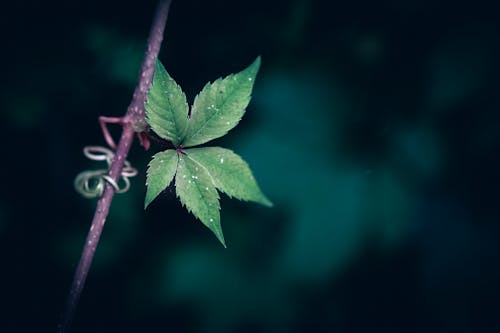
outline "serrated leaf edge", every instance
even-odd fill
[[[219,115],[219,112],[214,112],[210,117],[206,119],[202,126],[201,126],[193,133],[189,133],[193,112],[195,112],[195,107],[194,107],[199,96],[201,94],[207,89],[215,84],[219,84],[224,81],[233,79],[234,76],[238,75],[247,70],[251,67],[255,65],[257,68],[253,78],[254,80],[260,68],[261,61],[261,57],[259,55],[251,64],[244,69],[236,73],[230,74],[224,77],[220,77],[212,82],[208,82],[196,96],[190,109],[189,116],[189,120],[188,125],[186,130],[186,134],[181,144],[185,148],[189,147],[193,147],[208,142],[226,135],[229,131],[235,128],[239,123],[243,117],[246,112],[246,109],[251,100],[252,96],[254,82],[252,82],[252,88],[248,96],[248,102],[243,108],[241,116],[235,122],[233,126],[220,136],[213,138],[203,142],[192,144],[189,143],[189,140],[197,135],[206,125],[210,121],[217,115]],[[222,107],[227,102],[231,95],[225,97],[223,103],[219,107],[220,110]]]
[[[252,202],[260,204],[267,207],[273,207],[274,205],[267,197],[262,191],[259,186],[253,175],[252,171],[247,162],[240,156],[230,149],[219,147],[218,148],[224,149],[229,151],[240,158],[244,162],[254,178],[257,187],[264,200],[265,201],[258,201],[240,198],[235,197],[227,193],[221,188],[217,184],[215,179],[205,165],[195,159],[190,157],[190,159],[206,170],[210,177],[215,188],[226,195],[230,198],[245,202]],[[197,149],[212,148],[212,147],[199,147],[193,149]],[[186,149],[187,156],[189,156],[189,149]]]
[[[217,203],[218,201],[217,209],[218,219],[220,224],[220,233],[217,233],[205,224],[205,222],[192,211],[184,202],[179,194],[177,190],[177,182],[175,182],[176,190],[176,195],[179,200],[184,208],[197,219],[202,222],[202,224],[206,227],[212,232],[225,248],[227,248],[225,241],[224,235],[223,234],[220,213],[221,208],[220,205],[220,197],[217,188],[213,183],[212,177],[206,168],[202,166],[205,171],[207,172],[217,195]],[[187,155],[183,155],[183,157],[187,158],[195,164],[201,165],[192,159]],[[178,170],[179,164],[177,166],[177,170],[175,176],[176,180],[179,175]],[[201,192],[197,185],[198,192],[202,193]],[[179,161],[180,163],[181,156],[179,156]]]
[[[179,157],[177,156],[176,166],[175,171],[170,181],[169,182],[162,191],[161,191],[153,198],[148,202],[149,201],[146,201],[147,197],[147,193],[149,189],[149,178],[151,165],[155,159],[158,154],[162,153],[166,153],[167,151],[171,151],[171,149],[166,149],[168,150],[161,151],[153,155],[153,156],[148,165],[146,172],[146,193],[144,205],[144,209],[146,209],[168,186],[170,186],[174,180],[176,176],[178,168],[179,162]]]
[[[174,146],[177,146],[183,142],[187,133],[190,118],[189,115],[190,108],[187,102],[187,98],[185,93],[182,88],[172,77],[160,61],[156,58],[155,69],[155,74],[157,68],[161,67],[166,74],[169,81],[172,81],[173,85],[181,92],[183,101],[183,107],[185,106],[187,110],[186,119],[186,124],[183,129],[179,129],[179,125],[174,116],[174,120],[173,121],[165,119],[161,114],[161,112],[153,112],[156,116],[160,118],[166,122],[173,123],[176,133],[172,133],[172,138],[168,137],[164,137],[155,131],[156,134],[163,138],[171,141]],[[153,81],[151,85],[146,94],[146,100],[145,104],[146,114],[146,122],[154,129],[153,127],[156,127],[149,122],[150,118],[150,113],[146,106],[149,102],[150,92],[153,86],[154,82],[154,75],[153,77]],[[167,95],[166,99],[169,106],[173,111],[172,103],[169,97]],[[163,131],[171,132],[167,130]]]

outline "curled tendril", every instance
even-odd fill
[[[107,175],[109,170],[114,153],[107,148],[99,146],[88,146],[84,148],[83,152],[86,157],[92,160],[99,161],[106,161],[108,168],[104,169],[84,171],[77,175],[74,182],[74,186],[76,191],[86,198],[91,198],[100,197],[104,191],[105,183],[108,182],[115,189],[116,193],[125,193],[130,187],[130,182],[128,178],[136,176],[138,172],[135,168],[132,167],[129,161],[125,161],[120,177],[124,184],[122,188],[113,179]]]

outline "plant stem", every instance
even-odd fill
[[[123,131],[111,164],[108,176],[117,184],[135,134],[144,131],[146,127],[144,103],[146,99],[146,94],[152,81],[155,66],[155,62],[159,52],[170,6],[171,0],[161,0],[158,5],[149,35],[147,48],[145,52],[138,83],[135,89],[132,100],[123,119]],[[71,323],[91,265],[115,192],[114,188],[110,183],[106,182],[103,193],[98,202],[92,222],[74,277],[63,314],[58,328],[58,332],[67,332]]]

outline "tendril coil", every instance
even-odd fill
[[[108,174],[114,154],[110,149],[100,146],[88,146],[83,149],[84,154],[89,160],[100,161],[104,161],[108,164],[106,169],[90,170],[84,171],[78,174],[74,182],[75,190],[81,195],[86,198],[91,198],[100,197],[104,191],[105,183],[107,182],[114,188],[116,193],[125,193],[130,187],[130,182],[129,177],[133,177],[137,175],[137,170],[131,166],[130,162],[126,160],[119,178],[118,182],[115,182]],[[123,180],[123,187],[119,187],[120,180]]]

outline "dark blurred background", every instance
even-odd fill
[[[500,30],[499,9],[495,1],[366,0],[336,1],[303,0],[207,1],[173,0],[160,59],[191,100],[207,81],[243,69],[259,54],[263,61],[250,107],[237,129],[211,144],[232,148],[249,163],[263,190],[276,205],[271,209],[222,197],[222,222],[228,246],[225,250],[205,227],[180,206],[171,187],[144,213],[145,167],[158,146],[145,153],[136,143],[129,158],[140,171],[128,193],[116,196],[76,315],[73,332],[500,332],[500,224],[498,198],[500,157]],[[96,119],[99,115],[122,116],[131,100],[156,1],[12,1],[1,6],[2,88],[0,92],[0,134],[2,151],[2,190],[0,194],[0,306],[0,332],[54,332],[97,201],[82,198],[73,190],[73,179],[81,170],[102,168],[102,164],[85,160],[81,150],[86,145],[105,144]]]

